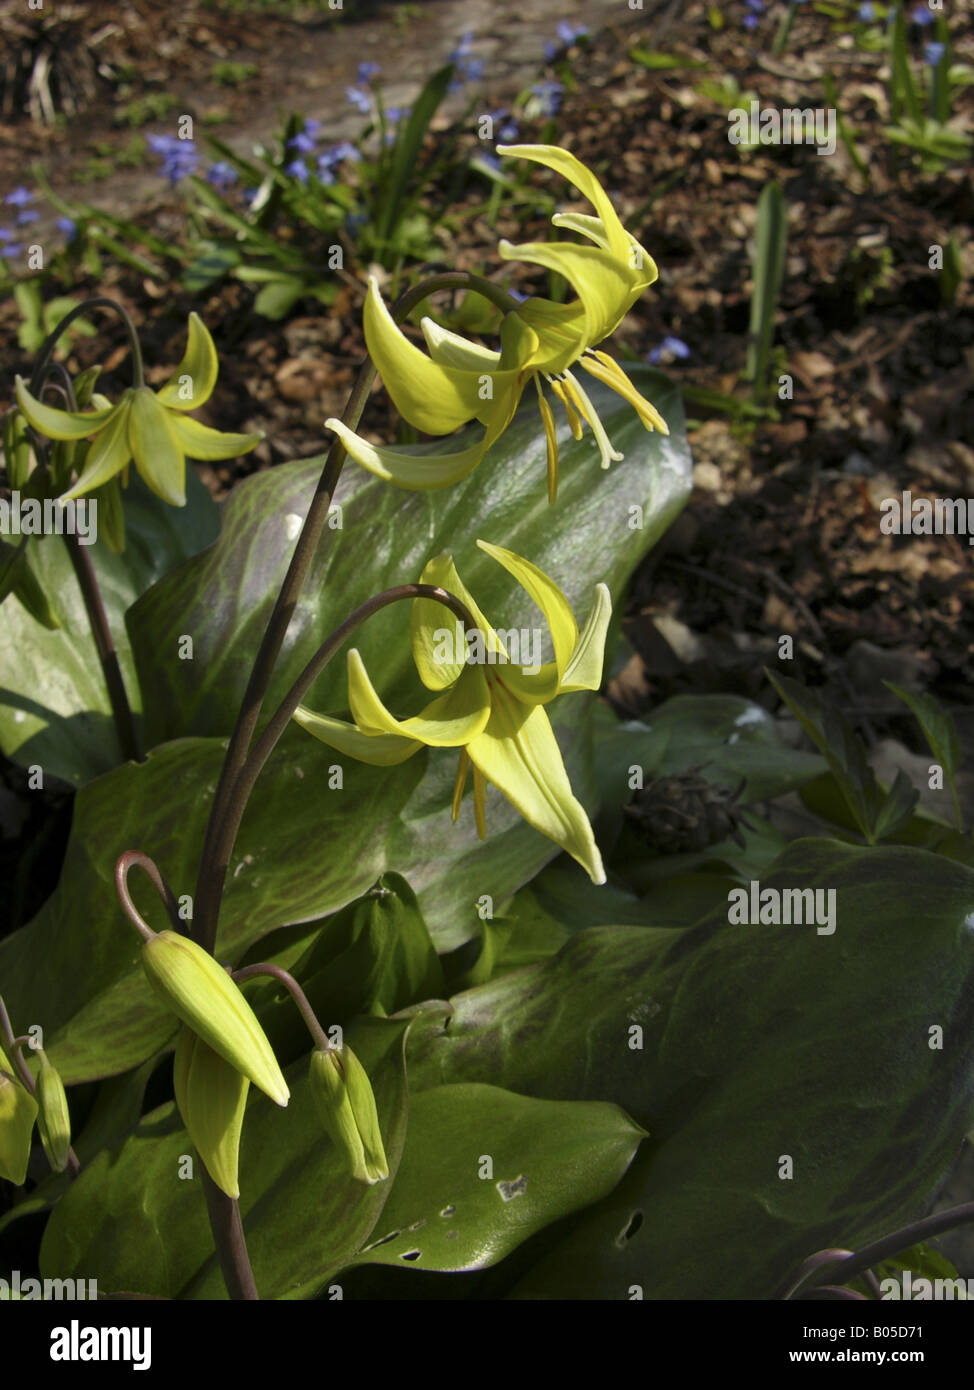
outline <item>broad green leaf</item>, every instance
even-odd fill
[[[605,1099],[621,1106],[653,1135],[618,1188],[552,1247],[514,1291],[522,1297],[625,1298],[636,1284],[646,1298],[770,1298],[806,1256],[827,1246],[854,1248],[919,1216],[953,1161],[974,1114],[974,872],[918,850],[850,847],[828,840],[802,840],[789,847],[759,888],[835,890],[836,930],[829,936],[812,925],[731,925],[726,906],[687,931],[599,927],[576,935],[556,957],[454,998],[451,1015],[432,1008],[416,1021],[407,1057],[411,1094],[473,1078],[541,1099]],[[793,1158],[793,1178],[779,1178],[783,1154]],[[934,1025],[943,1028],[943,1048],[930,1045]]]
[[[608,1195],[624,1173],[646,1133],[615,1105],[593,1102],[540,1101],[489,1085],[469,1083],[443,1086],[420,1094],[411,1102],[406,1145],[391,1193],[370,1240],[354,1263],[376,1263],[442,1271],[473,1270],[494,1264],[540,1229]],[[490,1159],[493,1175],[484,1176],[484,1156]]]
[[[352,1258],[371,1233],[389,1194],[406,1135],[406,1092],[402,1051],[407,1026],[399,1022],[373,1032],[361,1047],[355,1033],[348,1035],[372,1080],[391,1178],[369,1187],[352,1179],[323,1131],[308,1087],[308,1052],[286,1072],[291,1098],[285,1111],[253,1093],[244,1122],[240,1159],[241,1212],[258,1290],[263,1299],[309,1298]],[[167,1298],[226,1299],[226,1292],[213,1250],[197,1158],[192,1179],[179,1177],[180,1161],[196,1154],[172,1103],[147,1115],[117,1153],[102,1153],[81,1175],[57,1207],[45,1231],[41,1251],[41,1271],[67,1278],[73,1269],[98,1279],[100,1293],[139,1292]]]
[[[79,786],[120,763],[120,755],[104,680],[83,603],[63,540],[53,535],[31,543],[31,562],[44,591],[55,596],[62,627],[48,632],[16,604],[6,603],[0,613],[0,744],[5,755],[21,765],[39,764],[46,772]],[[134,599],[172,566],[212,542],[217,530],[216,508],[192,468],[187,479],[187,506],[177,511],[158,500],[134,474],[124,497],[128,542],[122,555],[114,555],[98,542],[88,549],[97,574],[130,700],[138,720],[141,703],[123,614]]]

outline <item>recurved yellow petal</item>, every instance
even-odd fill
[[[612,610],[610,591],[604,583],[596,586],[594,601],[587,620],[579,636],[574,650],[561,678],[560,692],[569,692],[583,690],[598,690],[602,681],[605,643]]]
[[[143,480],[161,498],[172,505],[185,506],[185,455],[170,425],[170,415],[149,388],[142,388],[133,392],[129,416],[128,438],[132,456]]]
[[[17,376],[15,380],[15,390],[19,407],[31,426],[47,438],[58,440],[79,440],[93,435],[103,427],[118,407],[110,405],[100,410],[81,412],[68,412],[48,406],[32,396],[21,378]]]
[[[375,279],[371,277],[364,312],[364,331],[369,352],[392,400],[402,416],[420,430],[431,435],[445,435],[473,418],[479,418],[485,406],[480,378],[484,369],[477,371],[439,365],[405,336],[394,321],[379,293]]]
[[[192,410],[204,404],[212,393],[218,376],[218,359],[212,338],[199,316],[194,312],[189,315],[187,348],[184,357],[170,379],[157,393],[157,400],[167,408],[185,411]]]
[[[568,852],[588,873],[595,884],[606,882],[601,858],[586,812],[574,796],[549,719],[540,705],[528,706],[517,700],[495,674],[492,683],[492,713],[485,731],[467,745],[470,758],[486,779],[497,787],[529,823]]]
[[[399,764],[418,752],[423,745],[412,739],[390,734],[366,735],[349,722],[318,714],[303,706],[299,706],[292,717],[300,726],[324,743],[342,753],[371,765],[388,766]]]
[[[179,446],[187,457],[204,461],[212,461],[237,457],[255,447],[264,437],[263,433],[241,434],[224,432],[208,427],[193,419],[170,414],[167,418],[169,427]]]
[[[416,599],[412,606],[410,625],[413,657],[421,679],[429,690],[443,690],[458,679],[466,664],[467,647],[462,623],[443,604],[427,599]],[[484,637],[485,647],[489,646],[493,630],[458,574],[450,554],[445,552],[427,562],[420,577],[421,583],[440,587],[455,596],[467,607]],[[456,661],[448,661],[447,645],[452,646]],[[503,645],[498,643],[499,655],[506,657]],[[450,633],[451,643],[444,641],[444,633]]]
[[[364,733],[398,734],[430,746],[458,747],[467,743],[484,729],[490,716],[490,697],[482,670],[474,665],[468,665],[447,692],[427,705],[420,715],[399,722],[386,708],[373,687],[357,649],[352,649],[348,655],[349,708],[357,725]]]
[[[478,538],[477,545],[506,569],[528,593],[541,610],[552,634],[556,665],[560,674],[566,667],[575,648],[578,637],[578,628],[568,600],[559,587],[535,565],[509,550]]]
[[[63,495],[63,500],[70,500],[101,486],[123,470],[131,458],[128,429],[132,392],[126,392],[110,419],[88,447],[81,473],[76,484]]]

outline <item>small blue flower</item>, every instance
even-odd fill
[[[380,65],[374,62],[368,61],[363,61],[358,64],[356,79],[359,87],[364,87],[370,82],[372,78],[378,75],[381,70]]]
[[[764,0],[746,0],[746,4],[750,10],[758,14],[764,13],[765,7]]]
[[[940,63],[946,52],[946,44],[938,42],[931,42],[925,45],[924,52],[925,60],[929,66],[934,67]]]
[[[315,142],[313,138],[305,132],[302,132],[297,134],[288,141],[286,148],[289,150],[295,150],[301,153],[309,153],[313,151],[315,146]]]
[[[5,258],[13,258],[19,255],[23,249],[22,244],[17,244],[6,242],[0,245],[0,257]]]
[[[194,141],[181,139],[168,135],[150,135],[146,138],[150,149],[161,157],[161,172],[174,187],[181,179],[196,172],[199,158]]]
[[[506,291],[509,296],[518,302],[524,302],[530,297],[526,294],[521,292],[514,288],[509,286]]]
[[[385,114],[385,120],[388,125],[396,125],[402,120],[407,118],[411,113],[411,108],[392,107],[387,110]]]
[[[562,43],[566,46],[571,46],[579,38],[588,34],[588,28],[584,25],[573,25],[565,21],[561,21],[557,26],[557,34]]]
[[[661,345],[651,350],[647,355],[647,361],[654,366],[662,361],[685,360],[690,356],[690,350],[684,341],[672,335],[665,335]]]
[[[753,30],[759,25],[759,17],[754,14],[747,14],[742,21],[744,27],[749,30]]]
[[[304,123],[304,133],[308,136],[315,140],[318,138],[321,130],[321,122],[313,118],[305,118]]]
[[[39,212],[29,209],[23,209],[16,215],[16,222],[18,226],[26,225],[39,220]]]
[[[306,183],[309,177],[309,173],[306,165],[303,160],[298,159],[285,166],[284,172],[295,178],[302,183]]]
[[[35,200],[36,194],[31,192],[23,186],[19,186],[6,196],[4,202],[9,205],[18,206],[22,206]]]
[[[512,143],[516,142],[519,136],[519,130],[517,124],[512,121],[508,121],[501,128],[499,132],[499,138],[504,143]]]
[[[371,103],[368,94],[356,87],[349,87],[345,89],[345,94],[348,101],[362,114],[369,114],[371,110]]]
[[[551,80],[538,83],[531,87],[531,93],[537,98],[540,105],[540,114],[546,117],[552,116],[560,110],[564,88],[562,83],[555,80]]]
[[[857,13],[858,20],[863,23],[871,23],[875,18],[875,6],[867,0],[866,3],[861,4]]]
[[[919,3],[912,13],[911,18],[913,23],[921,27],[926,27],[934,22],[935,16],[927,6]]]
[[[343,141],[323,152],[319,157],[319,164],[323,163],[332,166],[345,161],[356,162],[360,161],[362,157],[360,152],[355,145],[348,141]]]
[[[500,168],[500,161],[498,156],[492,152],[488,151],[483,153],[480,157],[482,163],[491,169],[499,172]]]
[[[317,163],[317,175],[320,183],[325,186],[332,186],[336,181],[336,177],[333,168],[331,164],[319,159]]]
[[[55,224],[59,230],[63,232],[69,241],[74,239],[77,234],[77,224],[73,219],[67,216],[62,216],[57,218]]]
[[[210,166],[206,174],[206,181],[218,189],[227,188],[235,184],[238,178],[236,170],[228,163],[224,161],[218,161]]]
[[[6,242],[12,240],[16,234],[8,228],[4,227],[0,227],[0,242]]]

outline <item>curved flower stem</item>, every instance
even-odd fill
[[[232,974],[232,979],[238,984],[250,979],[262,976],[269,976],[281,982],[291,995],[314,1041],[319,1048],[326,1051],[331,1049],[331,1045],[308,999],[301,987],[291,974],[283,968],[267,963],[259,963],[244,968]]]
[[[128,887],[128,874],[132,867],[139,867],[147,874],[166,908],[174,930],[182,934],[182,924],[178,914],[178,903],[171,889],[150,857],[138,851],[124,851],[116,863],[115,877],[116,891],[123,909],[145,942],[151,941],[156,934],[148,925],[135,906]]]
[[[839,1274],[848,1282],[893,1255],[960,1225],[974,1223],[974,1201],[929,1216],[878,1240],[854,1253],[836,1249],[818,1252],[803,1262],[794,1279],[782,1296],[783,1301],[794,1299],[809,1285],[812,1275],[821,1270],[828,1270],[833,1277]]]
[[[193,912],[202,945],[212,952],[216,941],[219,911],[233,839],[223,828],[223,821],[231,815],[239,825],[240,816],[230,803],[236,800],[235,783],[242,772],[276,662],[326,521],[331,500],[347,454],[337,436],[330,446],[323,469],[255,661],[231,737],[211,809],[199,866]],[[467,288],[482,294],[506,312],[519,306],[516,301],[490,282],[474,275],[458,272],[431,276],[402,295],[392,308],[393,320],[401,323],[422,300],[441,290]],[[362,365],[341,420],[352,430],[359,424],[376,372],[374,364],[368,357]]]
[[[69,312],[47,337],[39,350],[32,372],[29,388],[31,395],[37,396],[58,340],[74,320],[92,308],[107,308],[118,314],[124,325],[132,358],[133,386],[140,389],[144,384],[144,369],[141,350],[134,324],[129,314],[121,304],[107,296],[96,296],[84,301]]]

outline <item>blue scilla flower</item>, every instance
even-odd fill
[[[194,141],[167,135],[151,135],[147,137],[149,148],[161,157],[161,172],[173,186],[187,176],[195,173],[199,162],[199,155]]]
[[[287,150],[295,150],[301,153],[309,153],[313,151],[315,146],[315,139],[304,130],[290,139],[287,143]]]
[[[686,360],[690,355],[690,350],[686,343],[674,336],[666,335],[661,344],[650,351],[647,355],[647,360],[651,365],[658,365],[661,361]]]
[[[931,42],[925,45],[924,52],[925,61],[929,66],[934,67],[941,62],[946,52],[946,44],[939,42]]]
[[[563,84],[554,79],[537,83],[530,88],[531,92],[537,99],[540,106],[540,115],[547,117],[553,116],[560,110],[562,102]]]
[[[346,98],[361,114],[369,114],[371,110],[371,103],[368,94],[356,87],[349,87],[345,89]]]
[[[73,219],[67,216],[62,216],[57,218],[55,224],[59,230],[63,232],[69,241],[74,239],[77,234],[77,224]]]
[[[861,4],[858,10],[857,16],[861,23],[871,23],[875,18],[875,6],[867,0],[866,3]]]
[[[4,198],[4,202],[9,205],[18,206],[22,206],[36,199],[36,194],[31,192],[23,186],[19,186]]]
[[[19,211],[16,217],[16,222],[18,226],[28,225],[38,220],[40,214],[35,210],[23,208]]]
[[[356,80],[359,87],[365,87],[372,79],[380,73],[381,69],[379,64],[369,61],[363,61],[358,64]]]
[[[303,159],[297,159],[285,166],[284,172],[295,178],[302,183],[307,183],[309,176],[309,172]]]
[[[218,189],[224,189],[236,184],[238,177],[236,170],[226,161],[218,161],[210,166],[206,173],[206,181]]]
[[[912,13],[911,18],[913,23],[921,27],[926,27],[934,22],[935,17],[927,5],[923,4],[918,4]]]

